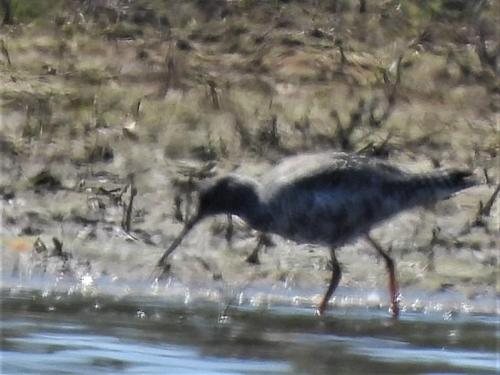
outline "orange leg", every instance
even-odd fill
[[[323,298],[316,311],[316,315],[321,316],[323,315],[327,307],[328,303],[330,299],[337,287],[340,281],[342,273],[341,272],[341,268],[335,254],[335,250],[332,248],[330,250],[331,257],[332,275],[329,286]]]
[[[397,280],[395,274],[395,265],[393,260],[382,248],[379,244],[368,235],[365,236],[367,240],[377,251],[384,259],[389,276],[389,290],[391,298],[391,306],[392,314],[393,318],[398,318],[399,314],[399,309],[398,296],[399,294]]]

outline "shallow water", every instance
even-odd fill
[[[370,303],[374,298],[371,291],[366,299],[361,292],[354,299],[350,290],[339,292],[352,297],[339,299],[324,318],[315,318],[313,306],[309,301],[301,302],[297,297],[276,302],[262,291],[249,290],[234,297],[213,298],[214,291],[196,291],[174,285],[167,288],[171,293],[137,293],[137,289],[119,293],[110,286],[108,292],[73,288],[49,288],[41,282],[42,289],[14,286],[2,288],[2,374],[87,374],[102,373],[149,374],[354,374],[358,373],[409,374],[495,374],[500,370],[499,345],[500,335],[498,313],[477,312],[473,304],[466,309],[451,296],[444,294],[425,304],[407,303],[399,321],[392,321],[385,307]]]

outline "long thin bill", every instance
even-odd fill
[[[175,250],[185,237],[198,221],[198,218],[193,218],[195,219],[191,220],[187,223],[186,224],[181,232],[178,236],[164,253],[160,259],[157,264],[157,267],[162,267],[162,268],[166,266],[166,261],[169,255]]]

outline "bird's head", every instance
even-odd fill
[[[182,231],[163,255],[158,265],[161,266],[165,264],[167,256],[175,250],[182,240],[197,223],[208,216],[220,214],[232,214],[244,216],[256,206],[257,195],[255,182],[247,178],[232,174],[224,177],[212,180],[198,187],[199,193],[199,201],[197,209],[192,218],[187,221]]]
[[[241,205],[252,188],[244,178],[236,175],[227,175],[227,176],[211,181],[200,187],[199,194],[199,201],[197,213],[195,217],[203,218],[207,216],[222,214],[237,214],[237,208]]]

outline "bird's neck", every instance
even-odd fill
[[[259,194],[259,186],[257,182],[248,180],[241,184],[234,192],[230,192],[228,199],[231,203],[230,211],[229,213],[240,217],[244,220],[251,226],[256,229],[264,230],[265,223],[267,222],[267,209]]]

